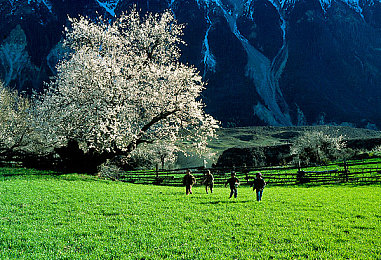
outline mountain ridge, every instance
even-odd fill
[[[54,66],[65,51],[60,46],[63,28],[68,25],[67,16],[85,15],[93,19],[100,14],[110,19],[135,5],[139,10],[157,12],[170,8],[180,23],[185,23],[184,39],[188,44],[182,47],[182,61],[196,66],[208,84],[203,96],[207,111],[227,126],[271,125],[282,126],[324,124],[328,123],[373,128],[381,128],[381,31],[381,0],[364,1],[360,0],[347,1],[303,0],[294,1],[254,0],[243,1],[235,0],[150,0],[146,1],[112,0],[108,1],[94,0],[21,0],[3,1],[0,9],[0,76],[9,86],[28,91],[43,88],[42,82],[48,81],[55,72]],[[15,42],[10,48],[8,36],[19,24],[28,39],[21,45]],[[20,56],[25,61],[20,63]],[[13,56],[6,55],[12,51]]]

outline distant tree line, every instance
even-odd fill
[[[317,131],[311,130],[304,133],[295,139],[292,143],[279,145],[242,148],[231,148],[224,151],[218,159],[216,166],[221,167],[243,167],[241,166],[254,167],[269,166],[290,164],[298,166],[317,165],[324,165],[331,162],[339,160],[364,159],[381,156],[381,138],[363,139],[345,139],[343,135],[336,136],[332,136],[321,131]]]

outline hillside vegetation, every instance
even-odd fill
[[[320,125],[320,126],[281,127],[269,126],[238,127],[234,128],[219,128],[217,131],[218,138],[210,141],[208,145],[214,155],[207,159],[207,163],[206,166],[210,166],[218,161],[219,156],[226,150],[232,148],[244,148],[263,147],[274,146],[291,143],[297,138],[307,131],[321,131],[333,137],[343,135],[345,140],[353,140],[379,138],[381,144],[381,131],[377,131],[368,129],[339,126]],[[203,166],[203,158],[196,156],[190,156],[186,157],[180,156],[177,162],[177,168],[192,167]]]
[[[290,143],[306,131],[321,131],[334,137],[343,135],[345,140],[358,139],[381,138],[381,132],[369,129],[335,126],[322,125],[320,126],[285,127],[262,126],[252,127],[226,128],[220,128],[218,131],[218,139],[211,141],[209,145],[210,147],[219,152],[232,147],[241,148],[278,145]]]

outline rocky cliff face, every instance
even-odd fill
[[[182,47],[183,61],[196,66],[208,84],[202,98],[207,105],[207,111],[228,126],[263,125],[299,125],[329,123],[346,124],[372,128],[381,125],[381,0],[283,0],[149,0],[145,1],[125,0],[2,0],[0,10],[0,74],[6,84],[22,89],[40,89],[42,85],[55,71],[54,67],[64,52],[59,44],[64,26],[67,22],[67,16],[87,15],[94,18],[97,13],[110,18],[135,5],[144,12],[148,11],[159,12],[170,8],[180,23],[186,23],[184,39],[188,44]],[[19,47],[11,47],[13,55],[9,55],[11,44]]]

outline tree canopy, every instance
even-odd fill
[[[317,163],[319,164],[334,160],[344,156],[343,150],[346,144],[343,140],[343,136],[333,137],[324,133],[320,131],[307,131],[297,139],[294,142],[291,147],[291,155],[294,155],[297,162],[307,165],[313,163]]]
[[[15,152],[20,152],[26,149],[31,144],[30,139],[31,133],[33,132],[32,121],[30,111],[31,105],[28,99],[19,95],[18,91],[4,87],[3,83],[0,80],[0,155],[8,155]]]
[[[218,123],[214,118],[204,112],[204,105],[200,97],[204,84],[201,77],[195,68],[179,62],[180,52],[179,45],[184,43],[181,39],[183,25],[177,23],[172,14],[168,11],[161,14],[147,14],[142,18],[134,8],[130,13],[122,15],[111,23],[101,18],[95,23],[86,18],[70,19],[71,27],[66,29],[64,44],[72,52],[57,65],[57,76],[48,86],[47,90],[36,100],[37,116],[41,130],[54,147],[61,147],[67,145],[69,141],[75,142],[84,153],[92,153],[105,158],[111,158],[118,155],[128,155],[142,144],[153,145],[159,141],[180,150],[193,148],[201,152],[206,146],[208,139],[214,136]]]

